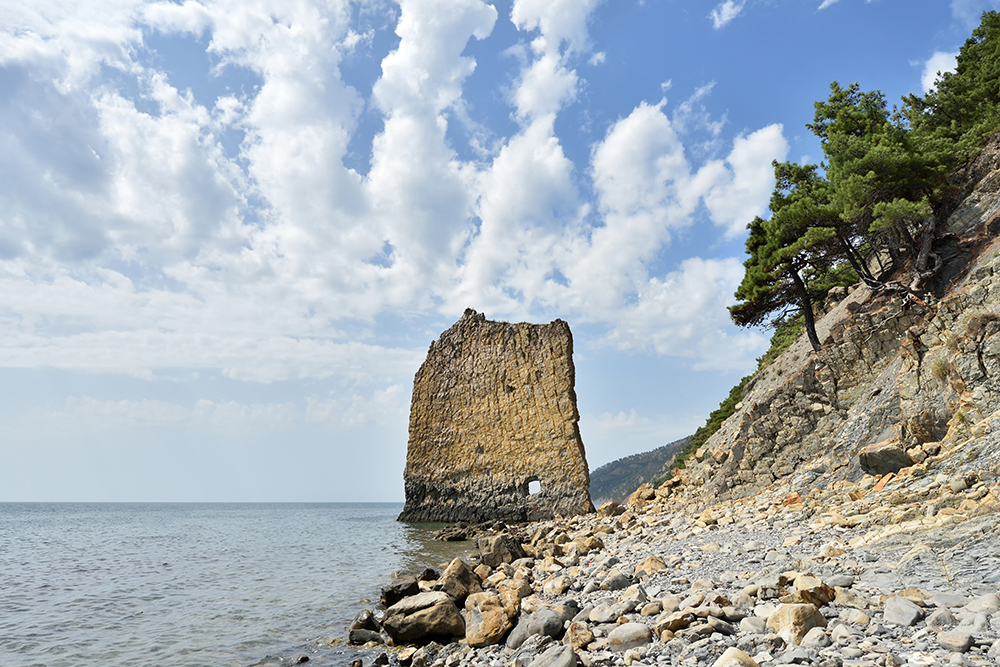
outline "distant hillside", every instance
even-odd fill
[[[641,484],[664,474],[663,470],[674,455],[681,451],[690,440],[690,436],[648,452],[632,455],[604,465],[590,473],[590,494],[595,506],[607,500],[624,500]]]

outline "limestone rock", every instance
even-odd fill
[[[788,642],[798,644],[802,641],[808,631],[815,627],[826,627],[826,620],[815,605],[809,604],[783,604],[767,619],[767,628],[780,635]]]
[[[623,652],[629,649],[646,646],[652,641],[652,631],[650,627],[641,623],[625,623],[618,626],[608,634],[608,646],[612,651]]]
[[[938,634],[938,643],[944,648],[952,651],[965,652],[969,650],[973,643],[973,638],[970,633],[961,631],[945,631]]]
[[[405,597],[415,595],[421,592],[416,578],[412,574],[404,573],[395,577],[390,584],[382,589],[380,597],[380,602],[387,608],[392,606]]]
[[[534,659],[529,665],[529,667],[575,667],[577,660],[576,656],[573,650],[570,646],[561,646],[557,645],[549,648]]]
[[[441,636],[446,637],[463,636],[465,632],[465,624],[459,611],[450,597],[445,593],[438,591],[431,591],[407,597],[398,602],[387,610],[382,624],[395,643],[410,642],[427,637]]]
[[[477,543],[481,556],[481,562],[491,568],[495,568],[504,563],[511,563],[518,559],[527,557],[519,542],[509,534],[502,533],[497,535],[480,537]]]
[[[469,308],[459,321],[432,343],[426,359],[416,374],[412,398],[404,483],[406,502],[399,521],[525,521],[572,515],[594,511],[589,495],[589,472],[578,426],[572,337],[568,324],[558,319],[547,325],[494,323]],[[540,482],[540,491],[529,493],[529,483]]]
[[[899,626],[908,627],[913,625],[923,617],[923,610],[915,603],[901,596],[893,596],[886,601],[884,611],[884,622]]]
[[[466,640],[470,647],[480,647],[497,644],[512,627],[510,619],[497,595],[493,593],[475,593],[466,598],[465,607]]]
[[[862,469],[871,474],[880,475],[897,472],[904,467],[911,466],[914,462],[897,439],[893,438],[866,446],[859,453],[859,461]]]
[[[462,604],[470,594],[482,592],[481,581],[471,567],[460,558],[455,558],[449,565],[435,584],[435,589],[442,591],[455,600],[457,604]]]
[[[759,667],[758,663],[740,649],[735,647],[730,647],[714,662],[712,667]]]
[[[581,650],[587,647],[595,638],[593,633],[584,622],[573,622],[568,626],[563,642],[577,650]]]

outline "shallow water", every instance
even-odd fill
[[[470,543],[445,544],[431,539],[432,526],[396,523],[401,504],[0,504],[0,666],[78,667],[116,665],[229,666],[290,664],[303,652],[321,663],[339,664],[346,649],[332,645],[329,640],[346,636],[346,623],[365,605],[361,598],[376,600],[391,571],[439,564],[472,548]]]

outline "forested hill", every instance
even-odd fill
[[[673,457],[685,448],[691,437],[689,436],[648,452],[632,455],[604,465],[590,473],[590,494],[595,506],[607,500],[624,500],[641,484],[665,476]]]

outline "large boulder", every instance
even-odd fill
[[[417,580],[413,575],[407,573],[397,574],[390,584],[382,589],[380,597],[380,601],[384,607],[389,608],[404,598],[410,596],[420,593],[420,589]]]
[[[444,571],[434,586],[435,590],[441,591],[452,597],[457,604],[463,604],[466,598],[472,594],[482,592],[481,580],[471,567],[460,558],[456,557]]]
[[[507,639],[506,646],[511,649],[517,649],[532,635],[543,635],[557,639],[562,635],[564,622],[562,615],[552,609],[544,607],[531,614],[522,617]]]
[[[897,438],[890,439],[868,445],[859,452],[859,463],[864,471],[874,475],[884,475],[890,473],[895,473],[905,467],[912,466],[914,462]]]
[[[383,621],[383,627],[396,644],[418,641],[427,638],[465,636],[465,623],[453,600],[445,592],[431,591],[405,598],[389,608]]]
[[[470,647],[476,648],[499,643],[503,637],[512,627],[511,620],[496,593],[483,593],[471,594],[466,600],[465,605],[466,640]]]
[[[481,562],[491,568],[495,568],[504,563],[511,563],[518,559],[526,557],[526,554],[517,540],[507,533],[503,533],[495,535],[479,537],[477,544],[481,555]]]

